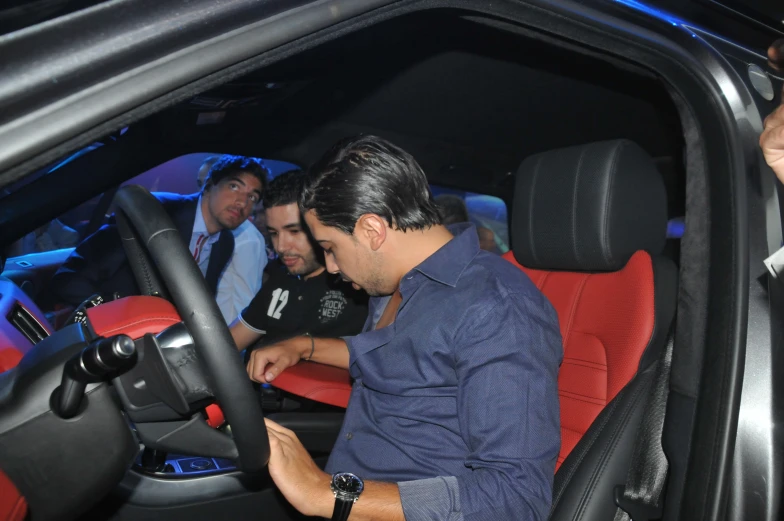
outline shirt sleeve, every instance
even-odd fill
[[[449,476],[403,482],[398,483],[404,515],[406,521],[433,520],[456,521],[464,521],[460,507],[459,486],[457,480],[454,476]]]
[[[263,289],[257,293],[248,306],[239,314],[238,319],[249,329],[259,334],[266,334],[267,324],[267,311],[270,304],[271,296],[270,292]]]
[[[423,480],[399,484],[401,499],[407,521],[434,519],[473,521],[497,519],[514,519],[524,521],[546,521],[550,509],[555,465],[560,445],[560,433],[557,373],[564,352],[555,312],[549,304],[531,295],[510,295],[507,299],[494,305],[485,313],[470,321],[456,333],[455,354],[458,379],[458,411],[461,434],[468,448],[465,465],[473,471],[465,475],[444,478],[439,482]]]
[[[236,244],[229,264],[221,277],[218,287],[216,299],[227,323],[231,323],[249,304],[261,288],[263,271],[267,261],[263,236],[259,235]]]

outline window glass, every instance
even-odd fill
[[[507,208],[503,200],[497,197],[441,187],[431,184],[431,189],[446,224],[465,221],[471,222],[476,226],[480,242],[480,247],[485,250],[500,254],[506,253],[509,249],[508,219]]]

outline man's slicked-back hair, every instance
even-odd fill
[[[258,158],[226,154],[221,156],[211,167],[205,179],[203,191],[219,183],[225,178],[242,173],[247,173],[259,179],[263,193],[267,186],[269,177],[271,172],[262,159]]]
[[[262,199],[264,208],[270,208],[292,204],[298,204],[305,184],[306,174],[301,170],[291,170],[279,175],[272,180],[263,194]]]
[[[361,135],[342,140],[333,146],[309,171],[300,201],[300,208],[304,213],[312,209],[323,225],[337,228],[348,234],[353,234],[357,220],[364,214],[375,214],[385,219],[392,228],[403,231],[422,230],[442,223],[423,170],[410,154],[386,140],[372,135]]]

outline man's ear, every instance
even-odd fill
[[[375,214],[365,214],[360,217],[357,222],[355,227],[354,234],[361,242],[365,242],[373,251],[377,251],[383,244],[386,241],[389,228],[385,220],[381,217]]]

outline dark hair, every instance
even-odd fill
[[[274,178],[263,193],[262,200],[264,208],[269,208],[291,204],[298,204],[306,179],[306,174],[301,170],[292,170],[281,174]]]
[[[470,220],[466,205],[463,199],[458,196],[450,194],[441,194],[435,198],[442,220],[442,224],[447,225],[468,222]]]
[[[336,144],[310,169],[300,201],[300,206],[303,213],[314,210],[320,222],[327,226],[337,228],[352,235],[357,221],[364,214],[375,214],[385,219],[391,227],[404,231],[425,229],[442,223],[423,170],[410,154],[382,138],[371,135],[361,135],[344,139]]]
[[[214,185],[216,185],[226,178],[239,173],[248,173],[259,179],[261,185],[262,193],[265,191],[270,173],[262,159],[250,157],[231,155],[222,155],[211,167],[205,179],[203,189],[205,190]]]

